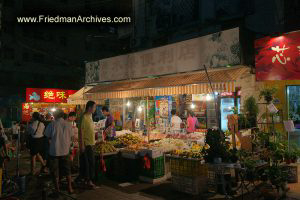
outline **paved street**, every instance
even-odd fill
[[[193,196],[178,192],[173,189],[170,181],[165,182],[161,184],[154,185],[145,183],[128,183],[127,186],[120,186],[121,183],[113,181],[108,180],[104,180],[98,183],[99,187],[95,190],[89,190],[75,185],[76,194],[72,195],[73,198],[81,200],[92,200],[96,199],[111,200],[119,199],[117,200],[184,200],[193,199],[197,200],[202,199],[224,199],[224,196],[214,196],[210,195],[202,196]],[[48,183],[52,184],[51,183],[50,178],[52,177],[45,175],[41,176],[26,176],[26,193],[20,197],[22,198],[20,199],[29,200],[33,199],[38,200],[42,199],[43,190]],[[20,173],[21,175],[28,174],[30,168],[29,157],[28,153],[24,152],[23,151],[21,159],[21,166]],[[289,193],[290,200],[300,199],[300,184],[290,184],[289,186],[291,190]],[[15,173],[16,161],[14,158],[8,165],[10,174],[12,175]],[[255,199],[251,193],[243,199],[247,199],[251,200]],[[72,199],[60,194],[59,200]],[[48,200],[51,200],[55,198],[48,197]],[[65,194],[66,192],[63,187],[62,189]],[[49,196],[50,192],[51,194],[50,190],[47,190]]]

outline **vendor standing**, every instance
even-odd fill
[[[195,115],[191,110],[188,114],[187,123],[187,133],[191,133],[195,132],[196,128],[196,124]]]
[[[172,110],[171,112],[172,116],[171,121],[171,133],[174,134],[179,134],[181,131],[181,125],[182,121],[180,117],[178,115],[177,117],[176,110]]]
[[[106,139],[107,140],[111,140],[113,139],[115,135],[114,124],[114,119],[112,115],[110,113],[108,107],[104,106],[103,108],[102,106],[102,111],[103,113],[106,117],[106,119],[104,131]]]

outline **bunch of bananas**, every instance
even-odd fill
[[[102,142],[98,143],[97,143],[94,148],[94,150],[95,152],[100,154],[101,153],[108,153],[115,152],[117,151],[115,147],[110,143]]]
[[[188,158],[194,158],[201,159],[203,157],[202,152],[203,146],[202,146],[198,144],[193,144],[190,149],[178,150],[174,150],[172,153],[172,155],[181,156],[179,157]]]

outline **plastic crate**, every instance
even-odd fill
[[[163,152],[162,151],[158,149],[153,150],[149,149],[151,150],[147,149],[142,149],[144,150],[140,150],[139,155],[142,156],[149,155],[150,158],[157,158],[163,156]]]
[[[204,193],[208,191],[207,182],[207,177],[203,176],[198,176],[190,177],[184,176],[172,175],[172,184],[174,189],[180,192],[181,192],[193,195],[198,195],[202,193]]]
[[[99,166],[100,168],[100,157],[96,157],[95,164],[96,169],[95,167],[96,172],[95,173],[95,177],[96,181],[102,181],[107,179],[111,173],[113,157],[104,158],[105,163],[106,167],[106,172],[104,172],[100,171]]]
[[[170,161],[170,157],[167,157],[166,155],[165,160],[165,174],[168,180],[168,178],[171,178],[171,168],[170,164],[171,166]]]
[[[150,158],[150,169],[148,169],[144,168],[144,161],[142,157],[141,166],[141,176],[142,176],[155,179],[158,178],[163,177],[165,174],[165,161],[164,156],[160,156],[162,157],[154,158]]]
[[[207,176],[208,172],[208,166],[205,164],[201,163],[201,160],[197,159],[192,159],[177,157],[169,157],[170,159],[170,170],[172,174],[183,176]]]
[[[141,165],[140,159],[122,158],[121,157],[120,164],[119,175],[118,179],[121,181],[127,181],[131,182],[134,181],[138,181],[140,173]]]

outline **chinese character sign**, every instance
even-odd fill
[[[26,102],[37,102],[56,103],[67,103],[67,99],[68,99],[70,95],[74,94],[77,91],[73,90],[69,90],[53,89],[43,89],[31,88],[27,88],[26,91]]]
[[[255,55],[256,75],[257,80],[296,80],[300,79],[300,31],[296,31],[298,32],[294,32],[280,36],[271,38],[272,37],[266,37],[255,41],[256,57]]]

